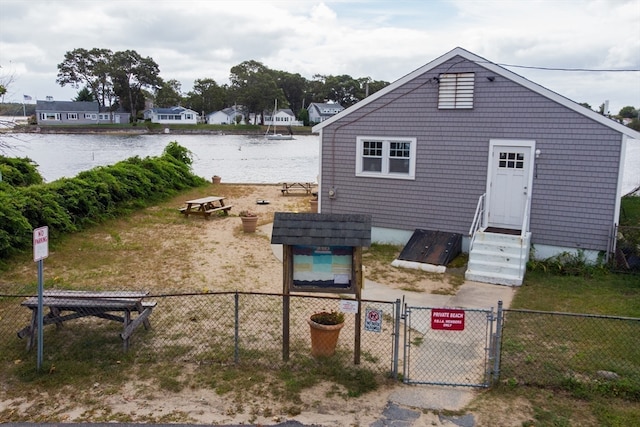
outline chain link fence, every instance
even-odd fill
[[[216,293],[150,295],[144,299],[145,306],[155,305],[149,319],[151,326],[147,331],[141,324],[130,337],[129,349],[124,355],[121,336],[123,323],[106,321],[102,319],[117,320],[118,313],[88,312],[76,309],[67,314],[72,322],[64,321],[60,327],[48,325],[46,317],[43,332],[43,346],[48,361],[71,360],[75,357],[95,357],[98,361],[106,355],[137,360],[145,363],[213,365],[247,365],[271,368],[282,366],[285,362],[309,359],[311,348],[310,327],[307,321],[311,314],[320,311],[339,311],[341,298],[332,297],[289,295],[289,352],[285,355],[283,351],[283,295],[239,292]],[[374,332],[365,329],[365,320],[361,319],[359,366],[377,373],[392,377],[397,376],[397,332],[399,321],[400,301],[390,302],[363,300],[361,305],[362,317],[367,308],[378,310],[383,314],[380,331]],[[0,352],[7,358],[24,359],[32,356],[34,351],[27,351],[28,328],[31,322],[31,312],[20,305],[28,295],[0,296]],[[354,364],[356,314],[345,313],[345,322],[340,334],[334,359],[337,363]]]
[[[394,378],[400,373],[407,382],[475,386],[481,386],[494,381],[551,388],[594,388],[640,401],[640,319],[520,310],[498,308],[497,315],[489,310],[465,310],[465,331],[434,330],[431,309],[413,306],[408,313],[401,312],[400,300],[392,302],[363,300],[361,308],[360,353],[358,366],[381,376]],[[245,366],[268,370],[294,366],[304,370],[312,360],[310,330],[307,320],[311,314],[320,311],[339,311],[341,298],[306,295],[289,295],[290,313],[288,359],[283,351],[283,313],[285,297],[279,294],[229,292],[211,293],[151,295],[144,300],[156,303],[149,320],[152,327],[147,330],[142,325],[130,336],[129,351],[123,351],[122,324],[94,317],[85,317],[66,322],[60,327],[49,325],[43,328],[46,366],[57,366],[61,369],[84,369],[85,365],[108,375],[114,364],[119,364],[120,369],[145,370],[151,375],[162,370],[199,366],[226,367]],[[21,292],[18,286],[15,293],[0,295],[0,377],[11,378],[24,374],[24,367],[35,367],[35,351],[26,351],[26,339],[16,335],[31,323],[31,311],[21,305],[30,294]],[[356,344],[356,314],[345,313],[345,324],[341,331],[332,363],[353,367]],[[382,314],[379,331],[368,328],[365,316],[368,308]]]
[[[504,311],[504,321],[499,369],[500,380],[513,385],[521,384],[548,388],[589,389],[635,400],[640,400],[640,318],[632,318],[508,309]]]

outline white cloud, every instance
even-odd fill
[[[300,74],[308,78],[315,74],[339,74],[393,81],[458,46],[498,63],[557,68],[640,68],[640,0],[567,0],[563,1],[455,0],[401,0],[391,1],[335,0],[317,1],[189,0],[185,1],[151,0],[82,1],[74,0],[30,1],[0,0],[0,74],[11,66],[19,76],[11,91],[19,100],[24,92],[42,98],[49,94],[59,99],[75,97],[76,89],[59,87],[55,82],[58,64],[63,60],[65,52],[78,48],[105,47],[114,51],[132,49],[144,56],[150,56],[159,64],[162,78],[181,80],[183,91],[189,91],[195,78],[213,78],[221,84],[227,83],[230,68],[246,60],[257,60],[272,68]],[[516,72],[569,98],[596,106],[608,98],[613,112],[626,105],[640,106],[640,80],[637,73],[575,73],[511,69]]]

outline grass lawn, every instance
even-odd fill
[[[624,398],[620,397],[627,389],[607,388],[607,382],[603,381],[595,386],[586,388],[577,383],[565,383],[558,386],[537,387],[515,384],[508,378],[501,378],[501,383],[480,396],[472,406],[484,413],[483,407],[500,407],[515,411],[525,411],[532,414],[529,421],[522,423],[523,426],[640,426],[640,400],[638,392],[640,386],[636,383],[630,385],[631,395],[627,393]],[[557,270],[552,263],[531,263],[535,268],[527,272],[524,285],[519,289],[511,305],[511,309],[520,309],[640,318],[640,274],[611,273],[606,268],[582,266],[571,270]],[[637,227],[640,223],[640,197],[625,197],[621,217],[621,225]],[[617,336],[614,328],[595,344],[606,350],[606,341],[612,338],[616,340],[630,340],[626,348],[640,348],[640,336],[636,326],[633,333]],[[629,358],[637,369],[640,364],[638,353],[620,355]],[[530,336],[533,346],[543,347],[541,342],[543,334]],[[584,331],[584,342],[594,338],[595,331]],[[547,357],[557,348],[541,348]],[[578,319],[571,324],[588,324],[584,319]],[[591,349],[579,348],[585,355]],[[544,324],[538,324],[537,332],[544,328]],[[534,367],[536,361],[527,361]],[[544,334],[544,339],[548,339],[548,334]],[[527,369],[527,365],[523,363],[523,369]]]

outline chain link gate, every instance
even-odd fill
[[[415,307],[406,307],[403,315],[405,328],[404,339],[404,358],[403,381],[408,384],[421,384],[484,387],[491,385],[491,375],[494,368],[492,361],[496,360],[497,339],[494,335],[494,323],[496,319],[492,310]]]

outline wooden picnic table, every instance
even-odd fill
[[[213,196],[208,196],[208,197],[185,201],[186,207],[180,208],[180,212],[187,216],[192,215],[201,215],[208,219],[210,215],[221,210],[226,216],[232,207],[232,205],[225,205],[225,197]]]
[[[288,195],[292,191],[303,191],[307,194],[312,194],[314,184],[309,182],[298,182],[288,183],[282,183],[281,191],[283,195]]]
[[[156,303],[142,300],[149,294],[145,291],[84,291],[62,290],[48,290],[43,293],[43,308],[48,307],[50,312],[43,316],[43,326],[54,324],[61,328],[64,322],[74,319],[92,316],[123,323],[123,330],[120,336],[123,341],[124,350],[127,351],[129,347],[129,339],[137,327],[144,325],[145,329],[150,329],[149,317]],[[27,350],[30,350],[35,342],[38,323],[38,297],[34,296],[27,299],[20,304],[32,310],[31,323],[17,333],[19,338],[27,337]],[[113,313],[123,313],[118,315]],[[132,314],[137,314],[133,318]]]

